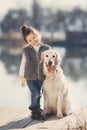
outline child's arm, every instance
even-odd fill
[[[24,76],[20,76],[21,84],[22,87],[25,87],[26,85],[26,78]]]
[[[20,67],[19,74],[21,82],[22,87],[26,86],[26,78],[24,77],[25,67],[26,58],[24,54],[23,54]]]

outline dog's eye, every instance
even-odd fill
[[[53,59],[55,56],[56,55],[53,55]]]
[[[48,55],[45,56],[48,57]]]

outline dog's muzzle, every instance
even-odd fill
[[[49,61],[48,64],[50,67],[52,65],[52,61]]]
[[[55,69],[55,64],[54,66],[52,61],[49,61],[47,65],[46,63],[46,65],[48,72],[53,73],[54,73]]]

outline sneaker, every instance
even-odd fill
[[[32,113],[31,118],[37,120],[44,120],[45,119],[43,115],[41,114],[42,110],[38,109],[37,111],[32,111]]]

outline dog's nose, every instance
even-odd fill
[[[50,61],[49,60],[48,65],[52,65],[52,61]]]

